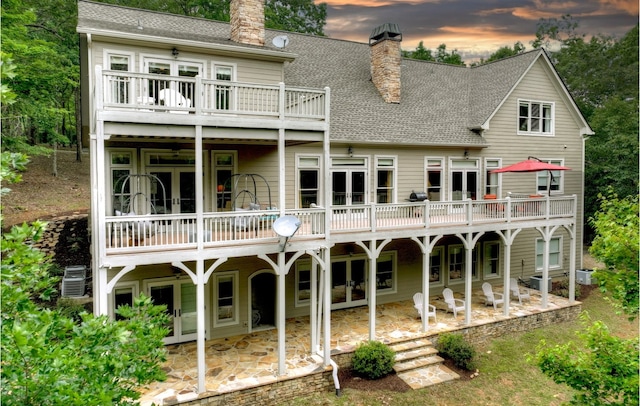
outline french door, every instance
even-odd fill
[[[165,344],[169,344],[187,341],[191,341],[197,339],[197,321],[196,317],[197,313],[196,302],[196,287],[191,280],[183,280],[175,280],[155,281],[150,281],[146,283],[146,289],[147,293],[155,305],[165,305],[167,308],[166,312],[170,317],[167,327],[169,328],[169,333],[164,340]]]
[[[152,190],[150,191],[151,201],[157,213],[162,214],[195,213],[196,198],[195,191],[195,175],[194,168],[152,168],[149,173],[158,178],[162,185],[151,185]]]
[[[470,199],[477,200],[479,172],[477,160],[455,160],[451,162],[450,184],[451,198],[452,201]]]
[[[354,259],[349,258],[345,260],[340,260],[332,262],[331,267],[331,285],[332,309],[339,309],[362,305],[366,304],[367,300],[366,263],[366,259],[362,258]]]
[[[332,205],[345,205],[349,206],[354,205],[361,205],[366,203],[366,172],[361,169],[356,169],[342,170],[332,170]]]
[[[195,94],[195,82],[186,80],[180,81],[165,80],[160,78],[146,80],[146,87],[145,92],[151,104],[165,104],[170,106],[195,107],[195,103],[197,98]],[[195,62],[155,58],[144,58],[144,72],[157,75],[178,76],[189,78],[193,78],[203,74],[203,64]],[[172,93],[160,92],[167,89]],[[180,105],[180,101],[183,101],[185,105]]]

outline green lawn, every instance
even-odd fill
[[[582,328],[579,321],[563,323],[533,331],[505,336],[481,347],[477,347],[480,376],[470,381],[456,381],[433,386],[425,389],[401,393],[382,391],[366,392],[348,388],[343,389],[342,396],[338,398],[334,393],[318,394],[297,399],[287,405],[360,405],[364,406],[403,405],[523,405],[529,406],[540,405],[559,405],[571,398],[572,390],[565,386],[556,384],[540,372],[536,366],[529,364],[526,360],[527,353],[532,353],[540,340],[544,338],[548,344],[557,344],[576,339],[575,332]],[[638,328],[637,321],[629,322],[625,316],[616,315],[609,303],[604,300],[598,290],[594,290],[583,302],[583,311],[588,312],[592,320],[602,320],[615,335],[626,338],[638,338]]]

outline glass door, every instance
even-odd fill
[[[342,170],[332,172],[332,205],[358,205],[365,204],[366,196],[366,173],[362,170]]]
[[[347,259],[349,260],[331,262],[331,285],[332,309],[336,309],[352,307],[366,304],[366,259]]]
[[[478,185],[479,173],[477,160],[460,160],[451,162],[451,183],[450,187],[451,193],[451,200],[453,201],[469,199],[476,200],[478,193]]]
[[[169,332],[164,340],[165,344],[170,344],[179,342],[190,341],[196,339],[197,328],[196,289],[195,285],[190,281],[172,280],[174,281],[165,281],[149,282],[147,286],[148,293],[155,305],[165,305],[167,308],[166,312],[170,317],[168,324]]]
[[[152,203],[156,209],[161,208],[166,211],[166,214],[189,213],[195,213],[195,205],[196,201],[195,190],[195,173],[193,168],[164,168],[151,170],[150,174],[155,176],[163,183],[165,196],[162,193],[162,188],[152,185],[152,189],[150,194]]]
[[[158,77],[146,81],[145,97],[152,104],[161,105],[165,105],[173,107],[195,107],[196,100],[195,89],[195,81],[178,79],[165,79]],[[153,58],[145,58],[144,63],[144,71],[150,74],[189,78],[194,78],[202,73],[203,68],[201,63],[176,60]],[[187,113],[186,109],[179,112]]]

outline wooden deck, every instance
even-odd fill
[[[285,215],[293,215],[302,222],[296,234],[296,239],[325,239],[330,235],[343,235],[353,233],[371,233],[432,228],[472,227],[490,224],[499,226],[529,221],[542,221],[561,218],[570,219],[575,218],[576,196],[542,199],[516,199],[444,202],[429,202],[361,205],[355,206],[335,206],[328,209],[318,208],[284,210]],[[196,248],[198,240],[198,229],[202,229],[202,240],[205,247],[221,247],[240,244],[249,245],[264,242],[275,242],[279,239],[272,227],[281,212],[272,210],[205,213],[200,227],[195,214],[131,216],[120,216],[106,217],[106,253],[111,254],[128,253],[154,250],[183,249]]]

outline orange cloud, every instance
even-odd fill
[[[599,2],[603,7],[607,8],[612,7],[626,12],[631,15],[638,15],[639,11],[639,5],[638,1],[634,0],[600,0]]]

